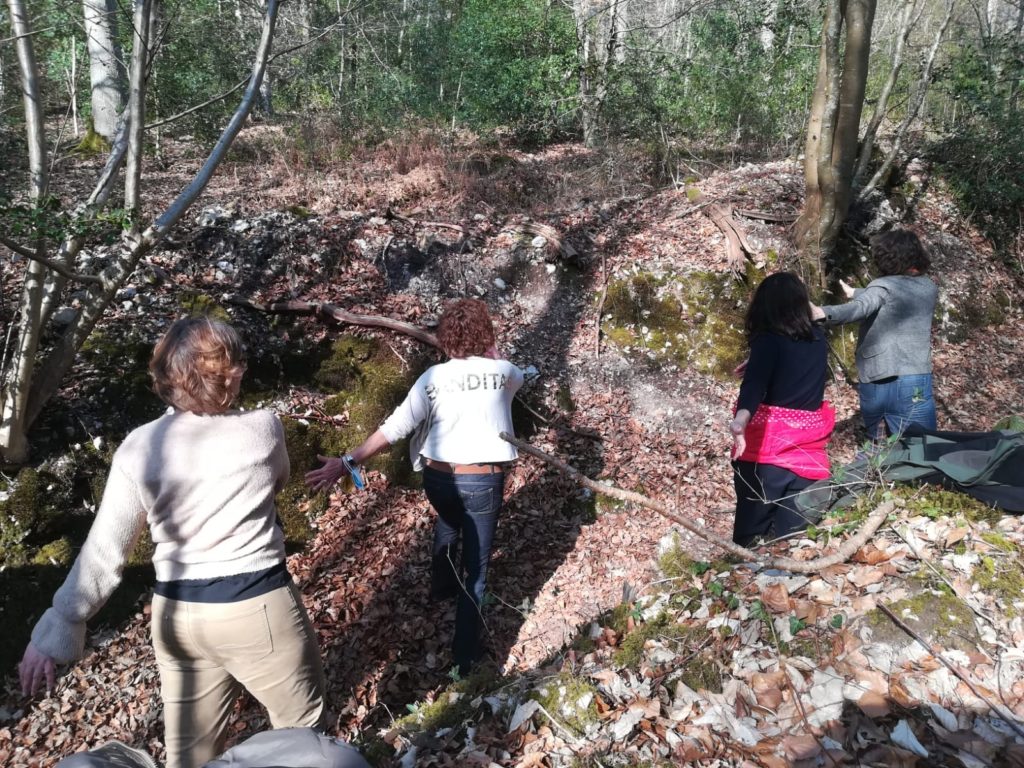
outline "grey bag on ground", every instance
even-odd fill
[[[356,749],[336,739],[319,734],[310,728],[289,728],[261,732],[228,750],[218,758],[205,764],[204,768],[372,768]],[[115,741],[93,750],[68,757],[58,763],[56,768],[158,768],[156,762],[145,752]]]

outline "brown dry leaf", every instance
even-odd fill
[[[863,566],[855,569],[849,573],[847,577],[849,582],[862,589],[872,584],[881,582],[884,578],[885,574],[882,569],[870,566]]]
[[[887,552],[879,549],[873,544],[869,544],[857,551],[851,559],[857,562],[869,565],[874,565],[890,559],[891,555]]]
[[[821,753],[822,749],[820,743],[813,736],[807,735],[793,735],[784,738],[782,744],[785,752],[790,760],[797,761],[808,760],[815,757]]]
[[[767,608],[774,613],[784,614],[790,612],[792,608],[792,601],[784,584],[780,583],[776,583],[768,586],[761,591],[761,597],[762,601]]]
[[[947,533],[944,541],[944,545],[947,549],[951,548],[956,544],[964,539],[968,533],[968,529],[964,527],[959,527],[953,529]]]
[[[545,754],[542,752],[534,752],[527,754],[516,764],[516,768],[540,768],[544,766]]]
[[[887,697],[873,691],[866,691],[857,702],[857,705],[866,716],[873,718],[881,718],[887,716],[891,710]]]

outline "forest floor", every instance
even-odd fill
[[[962,662],[990,684],[986,691],[1023,716],[1019,671],[1024,646],[1017,597],[972,588],[995,547],[1013,571],[1024,537],[1017,520],[975,517],[961,525],[959,507],[938,522],[911,499],[901,501],[903,546],[894,523],[852,563],[801,580],[724,563],[711,545],[643,507],[625,506],[592,494],[535,459],[522,458],[510,474],[489,580],[487,640],[494,676],[452,683],[447,657],[454,614],[427,601],[431,512],[422,494],[371,471],[368,492],[334,493],[312,524],[316,535],[288,561],[319,635],[329,677],[334,733],[367,746],[381,765],[652,765],[661,760],[711,765],[811,765],[866,760],[911,765],[931,748],[940,765],[1021,764],[1021,751],[1006,725],[975,726],[975,704],[955,685],[929,699],[922,683],[905,696],[892,694],[898,664],[929,674],[941,665],[904,645],[883,664],[867,659],[847,621],[870,613],[880,594],[912,599],[906,584],[929,558],[964,572],[953,594],[990,621]],[[197,207],[130,282],[99,330],[148,343],[199,294],[243,328],[251,355],[302,348],[339,330],[308,319],[281,321],[229,304],[229,294],[263,302],[296,297],[429,326],[445,300],[458,295],[480,295],[496,314],[503,353],[540,374],[525,391],[521,436],[595,477],[669,503],[682,515],[728,539],[732,522],[728,422],[737,383],[654,349],[644,309],[629,328],[632,344],[609,340],[601,299],[645,272],[660,286],[677,275],[712,274],[731,280],[723,235],[706,214],[708,202],[784,214],[800,210],[803,182],[795,162],[699,168],[684,189],[650,186],[639,154],[601,155],[570,144],[532,152],[492,148],[452,149],[426,135],[327,162],[296,150],[271,127],[247,129]],[[1008,414],[1024,412],[1020,284],[936,182],[921,168],[908,220],[932,249],[944,309],[933,343],[940,426],[983,431]],[[52,765],[60,756],[117,738],[161,756],[158,688],[143,599],[133,620],[92,634],[89,654],[63,677],[52,695],[26,700],[17,695],[12,677],[0,702],[0,760],[7,765]],[[80,426],[66,433],[45,421],[38,439],[52,449],[93,436],[115,441],[131,425],[107,381],[113,361],[87,358],[70,378],[61,398]],[[827,395],[837,408],[838,425],[830,451],[836,465],[852,460],[860,442],[855,390],[838,376]],[[317,421],[329,391],[284,381],[263,401],[287,419]],[[785,225],[739,217],[761,265],[786,264],[792,255]],[[199,159],[172,145],[165,166],[149,175],[154,209],[185,181]],[[868,669],[874,697],[852,725],[841,686]],[[380,339],[405,369],[426,352],[400,334],[343,328]],[[775,544],[804,560],[832,550],[843,534]],[[232,724],[236,740],[267,726],[259,707],[244,699]],[[718,685],[679,684],[677,671],[707,656]],[[684,320],[698,327],[712,310],[683,301]],[[748,290],[739,282],[726,299],[741,312]],[[928,703],[940,708],[941,733],[927,726]],[[10,269],[3,288],[9,302],[17,285]],[[620,656],[632,635],[634,656]],[[85,184],[88,163],[74,169]]]

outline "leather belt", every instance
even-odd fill
[[[505,472],[506,468],[506,464],[494,463],[468,464],[454,464],[431,459],[426,459],[426,465],[435,470],[446,473],[453,474],[496,474]]]

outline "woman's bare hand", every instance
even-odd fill
[[[851,299],[854,297],[856,289],[852,286],[844,281],[845,280],[839,279],[839,285],[846,299]]]
[[[56,666],[54,660],[41,652],[30,642],[27,647],[19,667],[19,674],[22,692],[26,696],[34,694],[45,681],[47,691],[52,691],[56,682]]]
[[[340,457],[330,457],[318,455],[318,459],[325,464],[321,467],[306,473],[304,479],[306,485],[316,492],[330,488],[342,478],[347,472]]]

